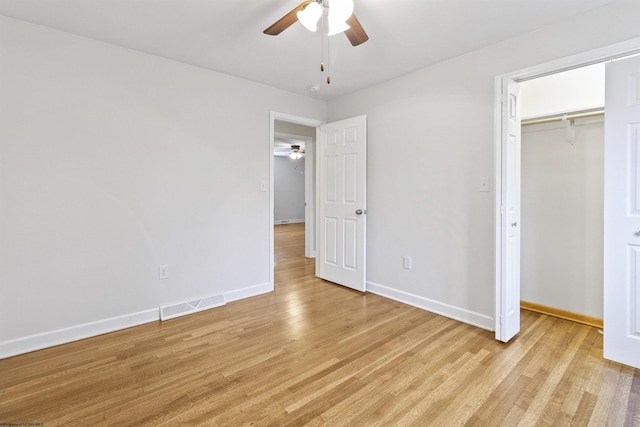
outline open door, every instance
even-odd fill
[[[364,292],[366,288],[366,115],[320,126],[320,141],[317,145],[318,197],[318,230],[316,268],[316,275],[323,279]]]
[[[640,57],[636,56],[606,64],[605,109],[605,141],[604,258],[604,357],[640,369]]]
[[[496,339],[506,342],[515,336],[520,330],[520,214],[521,156],[521,125],[520,102],[520,87],[515,81],[508,79],[503,79],[501,119],[502,130],[501,149],[502,175],[500,199],[500,209],[499,234],[502,262],[500,266],[498,291],[496,295]]]

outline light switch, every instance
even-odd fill
[[[412,258],[409,256],[404,256],[403,259],[403,265],[404,269],[406,269],[410,270],[412,267]]]

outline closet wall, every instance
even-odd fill
[[[575,120],[575,143],[571,143],[566,127],[562,122],[526,126],[522,127],[522,236],[521,259],[521,300],[599,318],[603,318],[603,168],[604,128],[603,117],[592,119]]]

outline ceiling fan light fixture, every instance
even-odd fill
[[[298,19],[306,29],[313,32],[317,31],[317,25],[322,15],[322,7],[318,2],[313,2],[306,6],[304,10],[300,11],[296,14]]]
[[[295,145],[295,144],[291,146],[291,151],[289,155],[290,158],[296,160],[300,159],[305,156],[304,155],[304,150],[301,150],[300,145]]]
[[[350,28],[350,26],[344,22],[336,21],[335,22],[329,21],[329,25],[328,36],[331,36],[342,33]]]
[[[278,35],[295,23],[296,21],[300,21],[304,27],[313,32],[318,30],[319,25],[323,33],[323,44],[327,44],[324,36],[327,35],[329,28],[332,35],[344,32],[352,46],[358,46],[370,39],[354,13],[354,0],[304,0],[299,5],[263,31],[264,34],[274,36]]]
[[[345,22],[350,18],[354,11],[354,4],[353,0],[331,0],[328,14],[329,30],[328,35],[331,36],[348,30],[351,27]]]

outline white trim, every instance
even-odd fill
[[[501,278],[502,265],[501,228],[502,161],[501,145],[502,135],[501,107],[503,100],[502,88],[503,80],[512,79],[518,81],[522,81],[597,63],[605,62],[640,53],[640,37],[556,60],[496,76],[494,80],[494,152],[495,160],[494,199],[495,203],[494,220],[494,233],[495,263],[494,278],[495,282],[494,299],[495,303],[494,310],[494,324],[493,328],[496,332],[496,340],[502,334],[500,319],[501,291],[502,287]]]
[[[494,319],[485,315],[458,307],[433,300],[417,295],[395,289],[379,284],[367,281],[367,291],[403,303],[474,326],[487,330],[492,331],[493,327]]]
[[[640,53],[640,37],[633,39],[596,49],[548,62],[503,74],[496,78],[509,78],[519,82],[532,79],[573,69],[595,64],[614,60]]]
[[[269,152],[269,204],[269,270],[269,283],[272,291],[274,288],[274,232],[273,228],[274,220],[274,154],[275,120],[279,120],[303,125],[312,127],[316,127],[316,141],[318,141],[319,132],[318,127],[326,122],[313,119],[272,111],[270,111]],[[317,226],[316,228],[316,243],[317,241]],[[228,297],[226,301],[232,301]],[[316,213],[317,211],[317,203],[316,205]]]
[[[0,359],[59,345],[112,332],[159,320],[160,317],[158,308],[97,321],[25,337],[7,341],[0,343]]]
[[[315,149],[316,147],[315,156],[315,202],[315,216],[316,220],[315,227],[315,249],[313,258],[315,258],[314,270],[316,275],[316,277],[320,267],[319,260],[320,224],[319,208],[320,204],[320,191],[319,172],[321,167],[319,155],[321,144],[321,133],[320,126],[316,127]]]
[[[316,149],[315,137],[310,139],[305,148],[306,153],[305,158],[305,222],[311,226],[305,226],[305,257],[310,258],[315,258],[316,237],[315,230],[317,226],[316,213],[315,183],[317,174],[315,165]]]
[[[285,219],[281,220],[276,220],[274,221],[274,225],[292,224],[299,223],[305,223],[305,219]]]
[[[243,288],[224,293],[224,298],[227,303],[230,302],[239,300],[271,292],[274,291],[273,282],[269,283],[264,283]]]

